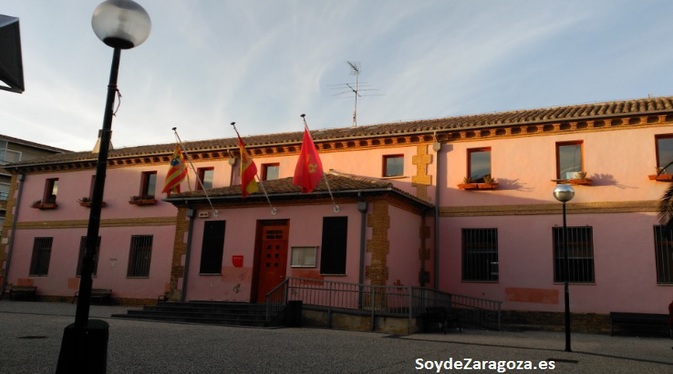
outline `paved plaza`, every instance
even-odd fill
[[[469,365],[473,370],[486,366],[489,372],[623,373],[673,373],[673,341],[662,338],[614,337],[608,335],[572,334],[572,353],[564,352],[564,333],[540,332],[503,332],[466,329],[462,333],[397,335],[307,328],[286,328],[266,329],[136,321],[109,318],[112,313],[124,313],[128,307],[91,306],[91,318],[103,319],[110,324],[107,372],[111,374],[124,373],[426,373],[478,372],[460,368]],[[63,303],[24,302],[0,300],[0,373],[54,373],[64,328],[74,321],[75,305]]]

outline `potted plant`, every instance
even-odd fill
[[[157,204],[157,200],[152,196],[132,196],[129,201],[129,204],[140,206],[150,205],[154,205]]]
[[[82,198],[78,200],[78,203],[81,205],[79,206],[87,207],[91,208],[92,201],[90,197],[82,197]],[[103,202],[102,202],[101,207],[105,207],[107,203]]]
[[[656,174],[648,176],[650,180],[662,181],[666,181],[670,182],[673,181],[673,174],[671,174],[667,172],[666,168],[657,166],[656,169]]]
[[[44,210],[49,209],[56,209],[58,206],[55,200],[56,199],[49,201],[38,200],[34,201],[31,205],[32,208]]]
[[[482,189],[495,189],[499,186],[495,179],[490,175],[485,175],[483,179],[484,181],[483,183],[479,184],[479,188]]]
[[[569,179],[568,182],[569,183],[573,185],[591,185],[591,179],[587,178],[587,172],[585,171],[580,171],[575,173],[574,178]]]

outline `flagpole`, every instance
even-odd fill
[[[326,173],[323,172],[323,178],[325,182],[328,192],[333,203],[333,209],[336,214],[340,211],[340,208],[338,204],[337,205],[334,198],[327,178]],[[303,121],[305,128],[305,129],[308,133],[309,137],[311,137],[311,141],[312,141],[312,137],[310,133],[310,130],[307,124],[307,122],[305,118],[306,114],[302,114],[300,115]]]
[[[204,193],[207,200],[213,212],[214,217],[217,217],[219,213],[214,207],[205,187],[204,186],[193,164],[179,135],[177,131],[177,127],[173,127],[172,129],[174,132],[176,139],[180,145],[181,149],[183,150],[183,154],[189,163],[191,168],[194,173],[201,188]],[[188,183],[189,185],[189,180]]]
[[[264,186],[261,179],[259,177],[256,172],[255,176],[259,185],[260,185],[264,195],[271,209],[271,213],[274,217],[277,213],[277,210],[272,204]],[[235,122],[231,122],[231,125],[234,129],[238,138],[241,139],[240,135],[235,125]]]

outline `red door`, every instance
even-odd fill
[[[266,294],[284,280],[286,275],[288,243],[288,225],[287,221],[262,221],[258,235],[260,235],[257,267],[257,302],[262,302],[266,301]]]

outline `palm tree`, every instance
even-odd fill
[[[658,213],[658,217],[661,224],[665,226],[666,232],[671,232],[673,229],[673,184],[671,184],[660,199]],[[669,166],[673,165],[672,161],[658,171],[657,176],[663,173]]]

